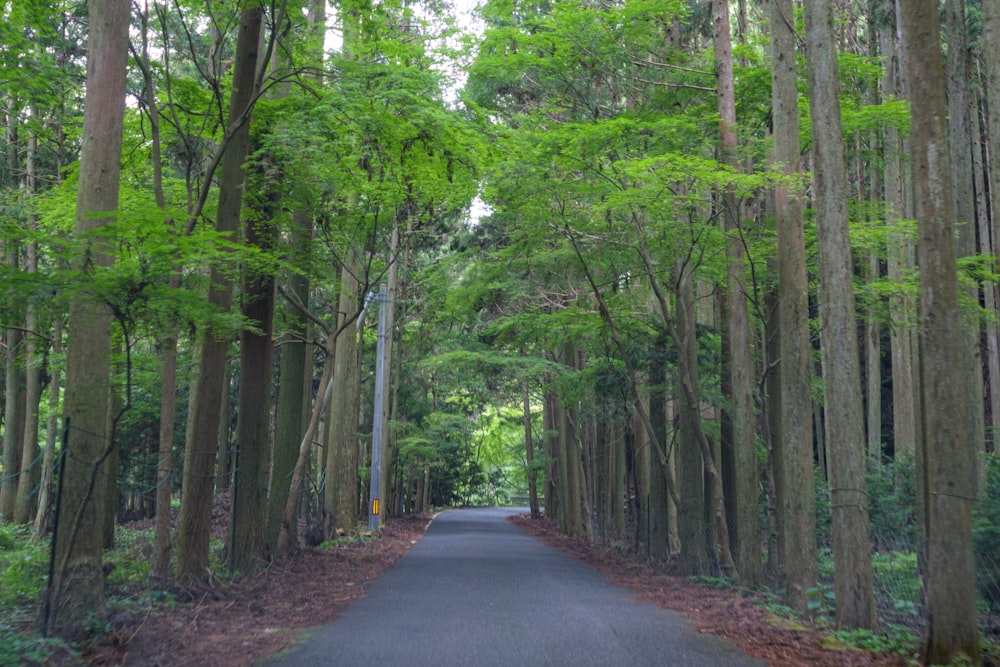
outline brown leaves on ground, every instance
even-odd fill
[[[154,615],[125,624],[117,629],[111,641],[87,657],[90,664],[153,667],[185,665],[232,667],[250,665],[256,659],[280,651],[294,641],[298,630],[334,621],[352,602],[363,596],[368,585],[397,562],[423,534],[430,520],[430,515],[411,515],[387,522],[376,539],[347,541],[330,549],[311,549],[219,590],[213,590],[191,603],[158,608]]]

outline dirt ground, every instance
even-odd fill
[[[143,618],[114,619],[115,631],[107,643],[86,656],[93,665],[141,665],[145,667],[188,665],[227,667],[250,665],[256,659],[281,650],[293,641],[298,630],[335,620],[352,602],[363,596],[368,585],[383,572],[392,567],[424,533],[431,517],[424,515],[391,520],[376,539],[351,541],[326,551],[307,550],[295,558],[235,583],[206,593],[189,603],[163,607]],[[903,658],[855,651],[823,649],[819,632],[789,628],[735,592],[700,586],[683,577],[670,576],[624,555],[559,535],[552,522],[516,517],[512,519],[531,534],[604,574],[612,582],[635,591],[637,598],[681,613],[692,621],[697,631],[723,636],[738,644],[744,652],[762,659],[774,667],[891,666],[907,665]]]

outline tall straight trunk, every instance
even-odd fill
[[[170,578],[172,546],[171,535],[172,513],[171,509],[173,470],[172,462],[175,424],[177,383],[176,375],[177,367],[177,337],[168,335],[161,351],[161,415],[158,448],[156,497],[155,544],[149,577],[152,582],[165,582]]]
[[[529,385],[527,377],[522,380],[522,414],[525,443],[525,457],[529,497],[529,506],[531,518],[536,520],[541,517],[540,505],[538,495],[537,471],[534,456],[534,441],[532,431],[531,407]]]
[[[306,388],[312,379],[312,364],[307,352],[307,338],[308,322],[301,308],[307,306],[310,280],[297,272],[288,272],[287,289],[291,299],[286,305],[284,317],[288,331],[281,347],[278,393],[269,503],[269,544],[276,546],[281,525],[282,516],[289,494],[298,495],[303,489],[289,487],[297,459],[299,443],[308,423],[308,413],[302,408],[308,404]],[[312,217],[297,210],[292,216],[293,224],[290,240],[292,256],[309,241],[312,234]],[[289,523],[291,542],[297,542],[297,518]]]
[[[228,341],[225,333],[207,326],[203,332],[195,391],[191,400],[184,467],[182,500],[179,520],[176,577],[181,586],[202,586],[209,580],[209,541],[219,416],[227,356]],[[236,127],[226,144],[221,174],[216,230],[233,241],[239,226],[244,178],[243,165],[249,148],[249,116],[255,94],[255,76],[263,9],[249,0],[242,8],[236,49],[232,91],[229,104],[229,127]],[[229,313],[232,303],[232,278],[223,267],[214,266],[210,273],[209,303],[221,314]]]
[[[648,517],[639,529],[644,530],[647,541],[647,553],[653,559],[666,561],[670,556],[670,518],[668,509],[669,495],[667,472],[663,465],[658,465],[656,453],[651,451],[647,455],[650,462],[650,467],[648,472],[649,484],[646,495]],[[650,427],[662,443],[668,442],[667,395],[667,337],[662,334],[653,339],[649,370],[649,415]],[[647,449],[653,450],[651,439],[647,434]],[[669,449],[664,456],[671,457]]]
[[[614,420],[611,438],[613,445],[613,458],[610,462],[612,469],[609,500],[611,514],[612,534],[617,542],[625,538],[626,524],[627,451],[626,425],[622,417],[618,417]]]
[[[298,271],[289,271],[286,278],[289,297],[285,312],[285,320],[288,331],[281,352],[270,487],[268,541],[272,549],[276,549],[280,532],[283,512],[290,494],[295,497],[302,493],[304,487],[290,488],[298,453],[298,446],[309,419],[309,395],[312,383],[312,361],[308,354],[308,321],[303,309],[308,307],[310,279]],[[307,47],[310,64],[318,66],[323,63],[323,37],[326,31],[325,1],[310,0],[307,4]],[[312,240],[314,221],[312,213],[304,208],[292,212],[292,226],[290,234],[289,260],[295,265],[305,258]],[[297,543],[297,515],[288,525],[291,543]],[[284,88],[283,95],[290,94],[290,85]]]
[[[581,521],[583,529],[583,534],[589,542],[594,542],[593,523],[596,501],[595,494],[596,486],[594,473],[595,463],[595,435],[593,419],[583,420],[578,402],[572,410],[572,422],[575,426],[576,440],[578,451],[578,485],[580,490],[581,506]],[[582,358],[576,363],[579,368],[585,367],[586,361]],[[592,395],[589,400],[594,400]]]
[[[731,427],[731,440],[723,445],[730,455],[722,459],[730,462],[732,489],[726,496],[727,518],[732,529],[733,548],[742,583],[751,587],[760,581],[761,572],[760,532],[758,514],[758,471],[756,455],[756,423],[753,397],[755,372],[751,350],[752,334],[748,316],[745,254],[740,215],[740,201],[731,187],[723,193],[723,217],[727,240],[726,332],[729,354],[729,419]],[[718,107],[720,116],[721,161],[737,170],[739,166],[735,94],[728,0],[713,0],[713,14]]]
[[[959,258],[977,255],[972,149],[972,123],[979,121],[975,109],[975,98],[971,84],[971,57],[968,42],[965,0],[947,0],[944,4],[944,15],[947,42],[946,85],[948,116],[948,147],[950,152],[952,193],[955,219],[958,223],[957,230],[956,255]],[[982,452],[985,443],[984,390],[983,384],[980,323],[978,318],[965,318],[963,322],[966,406],[968,443],[975,453]],[[965,288],[966,297],[974,304],[979,304],[979,290],[975,285]]]
[[[45,347],[39,343],[45,339],[39,329],[40,321],[36,304],[28,302],[25,315],[25,344],[24,425],[22,439],[21,464],[14,515],[14,522],[26,524],[32,521],[36,513],[37,492],[42,472],[38,441],[39,411],[42,394],[42,373]],[[36,188],[36,175],[35,168],[38,139],[37,132],[31,130],[29,136],[25,160],[25,177],[23,190],[27,196],[33,194]],[[31,241],[26,245],[25,270],[29,275],[38,271],[39,247],[37,241]],[[37,218],[31,214],[28,223],[30,229],[37,230]],[[33,116],[38,112],[32,107]]]
[[[562,510],[562,489],[559,472],[558,453],[558,439],[556,435],[556,420],[557,404],[553,391],[546,391],[543,400],[543,448],[549,464],[546,469],[545,480],[545,515],[550,518],[555,518],[561,522]]]
[[[914,267],[912,241],[905,232],[900,232],[898,221],[909,217],[903,156],[906,152],[899,131],[890,125],[883,131],[883,178],[887,233],[887,273],[890,280],[899,287],[889,299],[890,335],[890,348],[892,375],[894,457],[898,459],[913,459],[917,440],[916,389],[913,381],[915,350],[912,344],[916,307],[907,290],[902,288],[905,277]],[[903,97],[900,76],[899,58],[893,25],[879,32],[880,49],[885,65],[885,74],[882,81],[882,95],[884,99]],[[883,0],[883,8],[887,15],[894,16],[896,0]]]
[[[55,447],[58,434],[59,406],[62,388],[60,369],[57,364],[52,367],[49,385],[48,412],[46,431],[45,449],[42,465],[43,473],[39,488],[39,499],[33,527],[33,537],[40,540],[48,531],[50,523],[50,513],[52,502],[52,481],[56,462]],[[62,340],[63,330],[61,318],[56,318],[51,336],[51,347],[53,355],[57,356],[62,353]]]
[[[679,388],[678,477],[679,488],[678,529],[681,544],[679,567],[683,573],[695,575],[708,573],[708,561],[705,519],[704,464],[703,451],[696,432],[700,418],[700,402],[687,394],[684,383],[697,388],[697,340],[694,308],[695,304],[693,277],[687,267],[679,267],[676,325],[678,337],[675,341],[678,357]]]
[[[866,420],[866,454],[870,460],[876,461],[880,460],[882,445],[882,409],[881,390],[882,384],[881,365],[881,330],[874,307],[870,307],[866,313],[864,328],[865,352],[864,351],[866,389],[865,394]],[[872,250],[867,256],[866,280],[875,281],[879,279],[880,264],[878,254]]]
[[[20,329],[10,328],[5,333],[6,352],[4,356],[5,374],[3,457],[3,474],[0,483],[0,520],[13,521],[15,513],[18,491],[19,472],[21,468],[22,438],[24,419],[24,376],[19,358],[24,344],[24,334]]]
[[[593,500],[598,533],[595,537],[600,542],[605,544],[613,539],[610,534],[611,528],[611,478],[613,474],[613,444],[610,440],[610,426],[607,416],[611,414],[613,409],[606,398],[594,403],[598,410],[590,419],[590,428],[593,432],[591,446],[593,450],[592,457],[592,488]]]
[[[357,258],[353,257],[344,263],[341,273],[338,328],[342,329],[336,340],[332,400],[329,419],[330,426],[326,464],[326,534],[331,537],[337,529],[352,530],[358,522],[360,511],[359,491],[358,412],[357,358],[358,354],[357,333],[354,327],[344,327],[349,315],[357,311],[358,301]]]
[[[564,477],[563,512],[565,519],[565,533],[570,536],[583,536],[583,519],[581,511],[580,460],[580,453],[571,415],[571,409],[560,401],[558,416],[561,476]]]
[[[23,388],[18,358],[23,344],[23,331],[14,325],[4,332],[5,353],[4,358],[4,402],[3,471],[0,475],[0,521],[13,521],[17,495],[18,475],[21,465],[21,449],[20,426],[23,422],[22,399]],[[6,123],[6,153],[7,171],[13,181],[21,167],[18,151],[19,100],[11,100]],[[3,246],[5,265],[14,270],[19,268],[21,261],[21,244],[13,239],[6,239]],[[7,314],[8,319],[14,320],[13,314]]]
[[[779,430],[772,442],[772,472],[775,487],[778,537],[781,541],[787,602],[796,610],[805,611],[807,607],[807,591],[815,587],[819,577],[816,541],[811,389],[809,311],[804,234],[804,191],[790,183],[777,185],[774,194],[778,247],[777,315],[778,323],[778,374],[775,380],[778,385],[777,406]],[[790,177],[799,178],[801,174],[794,7],[792,0],[771,0],[771,59],[774,130],[774,163]]]
[[[271,550],[267,538],[268,510],[268,481],[271,457],[271,409],[273,354],[272,336],[275,298],[275,277],[267,271],[243,267],[241,313],[250,326],[240,331],[240,386],[238,402],[237,451],[231,502],[229,569],[245,573],[257,570],[271,559]],[[274,244],[276,231],[272,217],[273,211],[264,210],[260,220],[249,222],[245,231],[246,243],[266,254]]]
[[[234,385],[234,360],[227,356],[223,368],[223,376],[220,388],[221,395],[215,446],[216,450],[215,493],[223,493],[230,490],[233,471],[235,464],[235,449],[233,441],[233,430],[232,426],[233,404],[232,397]],[[197,396],[197,375],[191,385],[190,396]],[[200,349],[197,353],[196,360],[200,360]],[[189,416],[191,411],[189,406]]]
[[[171,505],[173,486],[173,453],[176,418],[177,390],[178,336],[172,331],[168,330],[160,342],[161,372],[161,386],[159,439],[157,447],[155,517],[153,559],[150,567],[149,578],[153,584],[166,582],[171,577],[172,553],[172,541],[171,537],[172,517]],[[162,155],[162,138],[160,130],[159,106],[150,63],[148,36],[148,13],[140,13],[141,57],[137,57],[136,61],[143,76],[145,100],[150,126],[151,161],[152,165],[154,198],[158,208],[165,213],[167,206],[163,182]],[[170,288],[175,291],[181,287],[181,267],[175,266],[169,278]],[[174,229],[174,220],[165,214],[165,223],[169,228]]]
[[[784,547],[784,512],[780,504],[785,497],[783,475],[784,450],[781,435],[782,403],[779,339],[780,335],[779,310],[776,290],[770,290],[765,298],[764,338],[762,349],[765,372],[762,382],[761,393],[763,397],[764,424],[762,429],[767,456],[766,473],[767,509],[768,524],[767,529],[767,557],[765,577],[776,582],[782,581],[785,566]]]
[[[992,223],[989,229],[989,237],[993,241],[992,257],[1000,257],[1000,240],[998,236],[1000,217],[1000,136],[1000,0],[984,0],[982,13],[983,29],[983,61],[985,68],[985,87],[987,116],[986,125],[989,129],[986,138],[988,159],[989,209],[992,213]],[[994,453],[998,451],[997,440],[1000,427],[1000,376],[995,382],[991,379],[993,441],[992,445]],[[997,340],[998,333],[995,325],[991,331],[991,356],[1000,357],[1000,344]],[[990,359],[991,374],[1000,360]],[[992,291],[994,305],[999,301],[996,287]]]
[[[846,169],[839,105],[839,88],[833,27],[833,7],[824,0],[805,0],[809,65],[809,88],[812,107],[813,146],[820,276],[819,306],[822,325],[821,340],[825,387],[825,431],[829,456],[832,526],[837,622],[839,627],[873,629],[876,623],[866,482],[865,441],[853,287],[853,271],[848,225]]]
[[[926,470],[926,532],[927,536],[925,664],[950,664],[961,659],[981,665],[976,599],[976,574],[971,519],[976,466],[967,421],[955,417],[966,413],[967,370],[963,360],[967,351],[954,343],[964,335],[959,310],[952,189],[943,61],[938,45],[940,31],[938,3],[934,0],[910,0],[899,4],[902,39],[911,97],[922,102],[912,108],[912,160],[919,238],[922,380],[923,447]]]
[[[1000,333],[994,316],[997,312],[996,285],[987,281],[981,286],[983,306],[987,314],[983,327],[983,343],[982,348],[986,401],[984,447],[987,452],[995,452],[1000,421]],[[973,180],[975,192],[976,225],[979,242],[979,253],[991,257],[995,256],[995,242],[990,229],[988,191],[983,147],[984,143],[979,120],[985,120],[985,110],[980,114],[980,106],[984,99],[981,84],[977,89],[976,116],[971,126],[973,153]],[[979,489],[984,488],[984,477],[987,471],[984,464],[979,471]],[[981,81],[981,77],[977,75],[976,80]]]
[[[67,450],[63,454],[58,518],[55,528],[51,576],[42,614],[44,632],[70,639],[82,639],[91,620],[103,620],[106,616],[102,554],[103,476],[113,443],[108,430],[107,412],[110,398],[111,311],[106,305],[78,295],[70,303],[64,411]],[[113,260],[105,241],[92,233],[111,223],[118,204],[130,5],[126,0],[90,0],[86,93],[74,235],[81,240],[90,237],[76,258],[74,268],[84,273],[112,265]]]

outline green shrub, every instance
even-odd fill
[[[0,667],[16,667],[26,665],[44,665],[48,664],[81,665],[85,663],[77,653],[68,647],[63,641],[53,638],[47,638],[21,633],[5,623],[0,622]]]
[[[918,571],[918,561],[916,552],[893,551],[874,554],[872,561],[873,569],[874,589],[878,597],[891,600],[896,612],[912,616],[918,616],[921,603],[922,583]]]
[[[917,543],[917,527],[914,483],[915,479],[914,460],[912,456],[901,456],[889,463],[870,462],[867,480],[869,500],[869,510],[872,540],[876,550],[901,551],[913,551]]]
[[[847,646],[878,653],[887,653],[902,656],[911,656],[917,651],[921,641],[912,631],[905,627],[897,625],[887,625],[879,632],[873,632],[869,630],[843,630],[832,633],[832,637]]]
[[[18,607],[38,604],[46,585],[49,564],[48,541],[35,541],[31,539],[30,532],[26,527],[5,525],[0,527],[0,542],[7,546],[0,550],[0,612],[7,618],[18,614]]]
[[[985,488],[981,490],[979,500],[974,504],[973,535],[977,565],[977,583],[982,601],[990,609],[995,612],[1000,611],[1000,456],[988,456],[984,462],[987,467]]]

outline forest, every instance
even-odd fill
[[[854,633],[913,632],[925,664],[982,664],[998,658],[1000,602],[1000,290],[1000,1],[980,0],[483,0],[474,8],[441,0],[0,0],[0,101],[5,129],[0,169],[0,312],[3,359],[0,480],[0,636],[28,631],[73,642],[85,640],[108,614],[104,556],[131,522],[150,521],[151,557],[142,575],[153,587],[208,590],[222,572],[244,576],[330,539],[433,507],[515,503],[557,521],[561,531],[701,579],[775,592],[790,612]],[[210,536],[213,507],[229,513],[225,541]]]

